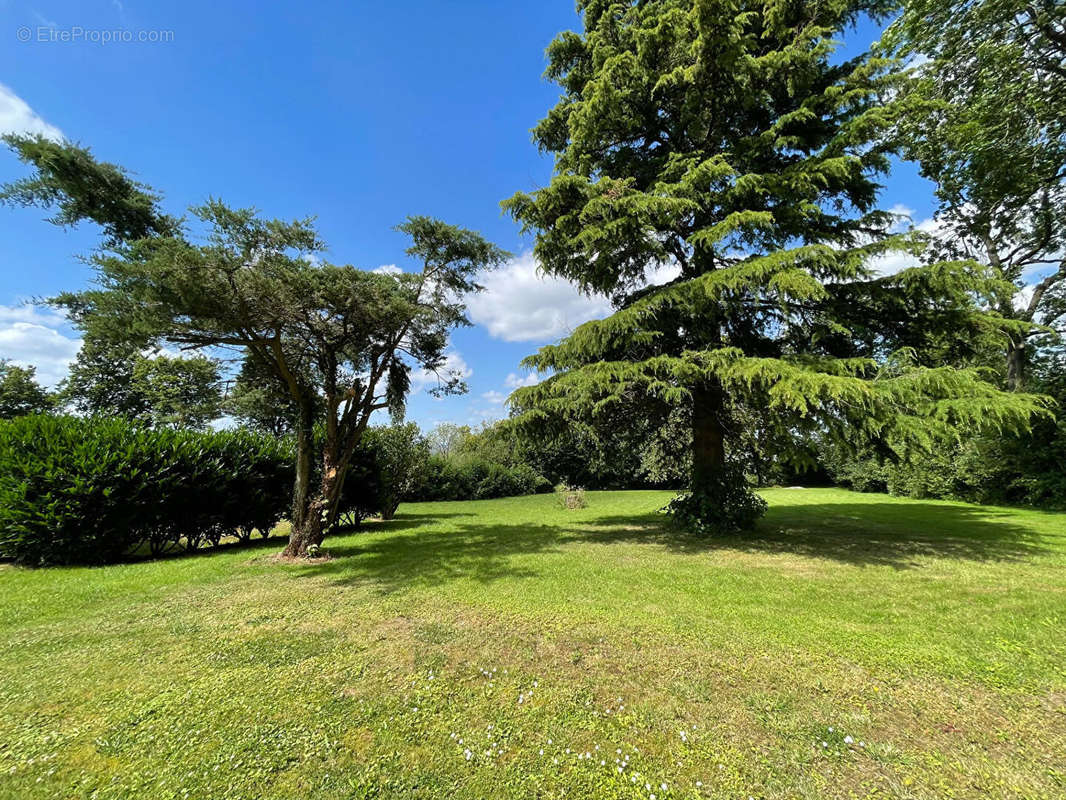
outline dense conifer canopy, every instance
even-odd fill
[[[978,370],[939,366],[927,355],[951,350],[956,357],[1015,324],[976,310],[974,299],[995,289],[995,279],[972,261],[941,263],[884,276],[873,271],[877,257],[893,250],[919,251],[922,242],[897,232],[899,220],[877,208],[879,180],[889,167],[890,98],[899,77],[892,61],[866,53],[846,60],[836,52],[841,32],[862,15],[885,16],[892,3],[840,0],[822,3],[718,0],[591,1],[582,3],[584,32],[562,34],[550,45],[548,76],[564,90],[559,102],[533,131],[536,143],[557,160],[550,185],[506,200],[505,208],[537,235],[536,254],[544,270],[613,297],[619,311],[611,317],[584,324],[561,343],[541,349],[526,364],[555,373],[545,382],[515,393],[526,423],[605,413],[624,403],[692,404],[712,430],[705,471],[721,470],[736,432],[731,406],[744,405],[772,412],[781,433],[811,426],[890,441],[900,451],[937,433],[986,426],[1024,426],[1040,405],[1038,398],[1000,393]],[[665,268],[678,276],[663,285],[647,286],[650,275]]]

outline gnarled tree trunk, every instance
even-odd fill
[[[291,558],[305,556],[310,545],[320,545],[324,535],[321,505],[312,485],[315,454],[312,411],[309,406],[301,412],[296,438],[297,442],[296,476],[294,489],[290,536],[289,541],[282,555]]]
[[[312,486],[313,465],[315,453],[313,433],[299,433],[297,439],[298,452],[297,461],[297,475],[290,538],[282,556],[293,558],[307,556],[308,547],[321,545],[326,533],[336,522],[339,514],[340,498],[351,457],[350,446],[342,448],[334,431],[329,430],[321,454],[321,475],[317,488]]]

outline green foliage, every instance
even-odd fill
[[[462,376],[444,370],[449,331],[467,323],[462,297],[478,289],[476,273],[499,265],[508,255],[475,232],[417,215],[397,227],[411,242],[405,255],[420,262],[422,271],[387,274],[319,261],[324,246],[309,218],[290,222],[263,219],[252,209],[232,209],[216,199],[191,210],[206,236],[187,236],[183,226],[157,212],[157,198],[118,167],[96,161],[86,149],[41,138],[9,137],[6,142],[35,170],[32,176],[5,187],[0,201],[59,209],[52,222],[65,226],[88,218],[103,227],[106,249],[94,255],[97,287],[52,298],[90,338],[139,346],[168,343],[184,347],[227,347],[241,349],[286,392],[296,410],[296,475],[289,556],[301,555],[309,543],[320,544],[324,525],[335,523],[345,470],[374,412],[388,408],[395,418],[402,415],[413,366],[439,374],[434,394],[464,392]],[[326,431],[316,452],[313,431],[317,423]],[[310,483],[316,461],[323,477],[316,489]]]
[[[531,466],[521,464],[511,467],[477,458],[451,459],[433,455],[427,461],[420,485],[414,487],[408,499],[414,501],[427,501],[488,499],[532,494],[550,490],[551,485],[544,477],[536,473]]]
[[[365,438],[365,448],[371,452],[378,471],[378,509],[385,520],[392,519],[401,501],[411,496],[419,482],[424,479],[423,472],[429,456],[429,445],[415,423],[369,429]]]
[[[742,467],[729,461],[720,473],[721,478],[699,493],[687,492],[675,497],[663,510],[668,513],[687,530],[700,535],[727,535],[751,529],[767,509],[767,502],[750,488]]]
[[[142,351],[137,342],[129,341],[116,342],[91,334],[84,337],[82,346],[60,388],[60,399],[80,414],[90,416],[98,415],[136,419],[146,411],[145,398],[133,389],[133,371]]]
[[[426,464],[429,457],[429,443],[415,423],[373,427],[367,430],[353,454],[347,472],[339,503],[340,520],[356,528],[365,518],[379,516],[386,520],[392,519],[401,501],[411,499],[426,479]]]
[[[60,400],[82,414],[92,416],[123,417],[153,426],[202,430],[222,415],[222,381],[218,362],[203,355],[188,357],[162,354],[146,355],[135,341],[111,341],[90,335],[86,337],[67,378],[60,388]]]
[[[1000,393],[977,368],[958,370],[920,359],[934,348],[967,354],[973,342],[1022,327],[974,308],[973,297],[994,291],[1000,278],[963,259],[878,277],[870,263],[892,251],[921,252],[918,237],[894,234],[895,217],[877,209],[878,179],[888,169],[894,113],[882,104],[900,82],[893,61],[866,53],[842,61],[835,56],[840,33],[861,16],[884,17],[893,3],[838,0],[811,5],[776,1],[745,8],[726,1],[654,0],[629,4],[582,2],[584,32],[560,34],[549,48],[548,77],[561,86],[562,98],[533,132],[540,148],[555,155],[555,175],[547,187],[506,200],[505,208],[537,237],[535,252],[544,270],[615,299],[616,314],[584,324],[560,344],[543,348],[524,362],[551,377],[514,395],[521,423],[540,431],[573,419],[597,426],[642,408],[649,420],[664,420],[672,408],[689,408],[692,428],[691,491],[704,499],[678,504],[726,527],[750,523],[759,509],[746,498],[739,472],[726,466],[743,448],[739,429],[757,409],[784,464],[808,459],[809,433],[884,441],[904,455],[955,429],[1024,428],[1043,407],[1040,398]],[[647,285],[657,267],[672,266],[678,277],[661,285]]]
[[[476,435],[465,429],[464,438],[448,456],[432,452],[432,441],[441,434],[425,438],[414,423],[369,428],[352,458],[339,503],[341,519],[352,526],[371,516],[381,516],[385,521],[393,518],[401,502],[428,500],[463,500],[486,499],[524,495],[547,491],[551,485],[528,464],[513,460],[500,450],[486,444],[487,430]]]
[[[153,431],[118,420],[32,416],[0,423],[0,557],[31,565],[113,562],[141,547],[155,554],[183,547],[193,550],[207,543],[218,544],[225,535],[248,539],[256,529],[265,537],[286,512],[292,484],[291,451],[284,443],[245,432],[194,433],[181,431]]]
[[[940,229],[929,252],[931,258],[975,258],[993,269],[1004,283],[989,302],[1004,316],[1054,326],[1064,319],[1063,295],[1066,272],[1062,258],[1066,234],[1066,26],[1066,6],[1053,0],[954,0],[908,0],[883,39],[885,48],[917,63],[901,86],[894,105],[899,116],[894,135],[906,157],[918,162],[923,175],[934,182],[939,203],[936,218]],[[1027,345],[1039,331],[1032,326],[1015,330],[999,347],[1010,386],[1020,388],[1026,380]]]
[[[1065,359],[1061,344],[1049,338],[1050,344],[1034,349],[1031,384],[1054,400],[1058,418],[1041,418],[1030,430],[995,432],[959,438],[949,436],[935,441],[912,459],[900,460],[894,453],[868,445],[856,448],[830,444],[820,456],[837,484],[863,491],[882,491],[915,498],[940,498],[982,503],[1021,504],[1047,508],[1066,508],[1066,466],[1061,455],[1066,451],[1066,423],[1060,411],[1066,406],[1066,384],[1063,380]]]
[[[461,296],[478,288],[472,279],[478,270],[498,264],[506,255],[475,233],[423,217],[413,217],[399,228],[413,240],[407,254],[424,262],[421,273],[386,274],[311,260],[324,247],[309,220],[290,222],[263,220],[253,210],[235,210],[215,201],[193,211],[211,232],[200,245],[175,236],[143,239],[96,258],[100,288],[56,298],[84,328],[115,339],[143,336],[183,346],[225,346],[241,348],[284,387],[297,411],[297,481],[294,497],[292,555],[299,554],[308,542],[321,540],[323,519],[328,527],[336,519],[345,468],[375,410],[389,409],[395,416],[402,413],[413,365],[442,374],[435,394],[464,392],[462,377],[444,370],[449,330],[467,322]],[[311,468],[318,461],[324,477],[316,491],[311,485]],[[311,431],[316,423],[325,429],[316,450]]]
[[[280,381],[269,366],[254,357],[245,357],[224,404],[226,411],[244,426],[265,433],[280,436],[294,432],[299,418],[299,408],[292,398],[285,383]]]
[[[373,448],[364,439],[352,454],[338,502],[335,526],[352,529],[359,528],[363,521],[372,517],[381,516],[383,506],[382,473]]]
[[[485,499],[530,494],[549,490],[551,484],[541,470],[541,465],[528,449],[526,441],[512,428],[503,423],[485,424],[475,431],[468,426],[444,424],[437,427],[427,436],[431,455],[425,466],[424,476],[408,499],[458,500]]]
[[[46,413],[52,410],[55,404],[54,397],[37,383],[35,377],[36,371],[34,367],[20,367],[5,359],[0,359],[0,420],[26,415]]]
[[[158,207],[160,198],[148,187],[131,179],[128,172],[118,165],[96,161],[88,149],[66,142],[57,142],[44,137],[7,134],[2,139],[22,162],[33,166],[35,174],[0,187],[0,204],[56,208],[56,214],[48,221],[67,228],[88,219],[103,228],[108,245],[113,245],[153,236],[170,236],[180,232],[180,222],[162,213]]]
[[[218,362],[205,356],[177,357],[159,355],[149,358],[139,358],[134,365],[130,390],[143,397],[146,413],[143,418],[154,427],[188,428],[194,430],[202,430],[221,415],[222,407],[221,378]]]

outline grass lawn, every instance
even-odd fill
[[[395,521],[326,541],[333,561],[288,566],[270,561],[279,541],[190,557],[96,569],[0,570],[0,798],[505,798],[509,797],[650,798],[1066,797],[1066,515],[898,499],[839,490],[767,490],[771,511],[753,536],[708,542],[677,536],[654,511],[670,498],[662,492],[589,493],[589,508],[565,512],[548,496],[478,502],[405,505]]]

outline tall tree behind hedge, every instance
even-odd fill
[[[144,399],[146,412],[143,416],[153,427],[198,430],[205,430],[209,424],[220,417],[222,412],[222,385],[219,362],[205,356],[180,357],[162,354],[152,357],[141,357],[135,362],[132,375],[132,390]]]
[[[895,220],[877,209],[878,180],[890,165],[883,137],[889,121],[880,99],[893,88],[892,63],[866,54],[840,61],[834,53],[843,31],[863,15],[884,16],[893,6],[881,0],[735,2],[731,0],[581,1],[584,32],[560,34],[549,47],[547,76],[563,89],[560,101],[532,132],[539,147],[555,156],[555,173],[548,187],[513,196],[504,206],[537,236],[535,253],[546,272],[573,280],[586,290],[612,295],[619,310],[607,319],[586,323],[560,344],[543,348],[526,365],[555,373],[549,379],[514,396],[532,426],[579,414],[606,415],[629,403],[691,405],[693,437],[692,494],[675,500],[675,511],[699,527],[728,530],[753,524],[761,503],[747,491],[731,456],[740,422],[729,409],[739,403],[771,412],[780,437],[816,425],[904,443],[928,441],[933,431],[988,423],[1025,425],[1038,400],[999,393],[975,371],[919,365],[898,349],[930,326],[950,327],[963,336],[994,324],[972,311],[970,296],[979,280],[968,264],[943,264],[879,278],[867,267],[870,259],[893,248],[914,248],[913,242],[888,234]],[[663,286],[644,288],[653,268],[674,264],[680,276]]]
[[[0,359],[0,419],[7,419],[28,415],[46,413],[54,408],[54,397],[37,382],[35,367],[19,367],[6,359]]]
[[[59,400],[81,414],[89,416],[121,417],[142,422],[151,426],[202,430],[222,415],[222,384],[219,362],[206,356],[145,355],[138,340],[112,341],[93,334],[90,330],[59,392]]]
[[[61,401],[82,415],[138,418],[146,411],[145,398],[135,390],[133,383],[134,366],[141,355],[141,347],[138,342],[128,341],[113,342],[96,336],[87,335],[59,391]]]
[[[1002,315],[1055,327],[1066,320],[1066,10],[1066,4],[1052,0],[905,0],[903,14],[892,24],[884,40],[889,49],[917,64],[903,87],[898,133],[906,155],[919,162],[922,174],[934,182],[939,203],[936,215],[940,230],[930,257],[974,258],[992,267],[1005,283],[993,301]],[[1004,340],[1006,378],[1012,389],[1024,386],[1032,339],[1041,333],[1036,328],[1019,328]]]
[[[300,410],[284,386],[279,384],[269,368],[253,357],[246,356],[243,361],[225,401],[226,411],[243,425],[258,431],[280,436],[295,432]]]

